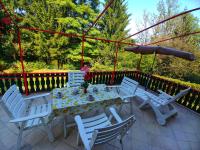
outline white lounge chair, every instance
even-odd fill
[[[84,78],[85,72],[83,71],[79,71],[77,72],[68,72],[68,78],[67,87],[77,87],[82,86],[80,85],[84,82]]]
[[[54,141],[54,137],[48,125],[49,122],[48,117],[52,111],[50,102],[46,104],[31,106],[32,102],[32,100],[36,99],[40,97],[45,97],[49,95],[49,93],[31,97],[25,98],[23,98],[16,85],[12,85],[6,92],[3,96],[1,102],[3,107],[8,114],[12,119],[10,122],[15,124],[19,130],[19,133],[17,141],[17,149],[19,150],[21,146],[22,134],[24,130],[27,130],[32,128],[35,127],[43,125],[45,127],[50,141]]]
[[[75,116],[75,121],[78,127],[79,133],[77,139],[77,145],[79,142],[79,136],[80,136],[84,146],[86,150],[91,150],[94,146],[95,145],[102,144],[110,141],[116,138],[120,140],[120,143],[123,150],[123,146],[122,139],[129,129],[133,124],[135,122],[135,118],[133,115],[127,119],[123,121],[122,120],[116,112],[114,108],[111,107],[109,110],[110,110],[111,114],[108,118],[105,113],[102,114],[97,116],[85,119],[82,119],[79,115]],[[116,124],[112,125],[111,122],[112,117],[114,117],[117,122]]]
[[[157,96],[154,95],[150,93],[146,92],[147,99],[142,99],[144,100],[142,104],[138,107],[142,109],[143,108],[147,105],[151,106],[156,116],[156,118],[159,124],[161,125],[165,125],[166,123],[166,119],[176,114],[177,112],[176,108],[175,107],[172,103],[184,96],[188,93],[191,88],[187,88],[187,89],[180,91],[177,95],[173,96],[170,95],[160,90],[158,90],[160,94]]]
[[[135,93],[137,88],[139,84],[138,82],[125,76],[124,77],[120,85],[108,86],[106,87],[110,88],[114,88],[116,92],[120,95],[120,97],[123,101],[124,104],[130,104],[131,103],[131,108],[131,113],[133,113],[132,103],[131,102],[133,102],[130,99],[134,97],[135,97]],[[120,112],[121,111],[123,104],[120,108]]]

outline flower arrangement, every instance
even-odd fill
[[[87,89],[89,85],[90,79],[92,78],[90,74],[88,74],[88,73],[90,69],[87,65],[86,63],[81,69],[82,72],[83,70],[84,74],[84,81],[81,86],[82,87],[84,88],[84,93],[87,93]]]
[[[91,77],[87,72],[84,77],[84,81],[81,85],[81,87],[85,88],[84,89],[84,93],[87,93],[87,88],[88,88]]]

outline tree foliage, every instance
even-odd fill
[[[17,1],[3,0],[3,2],[13,16],[21,19],[18,23],[19,26],[37,28],[44,30],[49,30],[71,34],[82,34],[87,31],[100,12],[100,0],[19,0]],[[20,29],[22,40],[22,46],[25,62],[26,70],[29,71],[38,67],[66,69],[79,69],[80,65],[82,49],[82,37],[67,37],[56,34]],[[158,44],[161,46],[167,46],[194,53],[197,59],[193,62],[168,56],[158,55],[156,61],[154,70],[157,74],[189,81],[193,82],[200,83],[200,37],[199,34],[179,38]],[[113,70],[116,50],[118,46],[118,57],[117,70],[129,70],[137,68],[137,63],[140,59],[140,55],[126,52],[122,49],[127,45],[122,45],[89,39],[85,39],[84,46],[84,61],[92,63],[94,70]],[[126,0],[115,0],[107,11],[97,23],[86,35],[94,37],[100,37],[113,40],[119,40],[128,36],[129,32],[128,27],[130,15],[127,11],[127,5]],[[152,29],[141,34],[135,39],[123,40],[126,42],[133,42],[146,43],[156,41],[168,37],[186,34],[193,32],[200,31],[199,20],[191,14],[187,14],[166,22]],[[1,40],[0,71],[10,67],[15,71],[19,71],[19,51],[17,43],[17,36],[16,31],[5,36],[1,36]],[[157,13],[150,13],[145,10],[143,17],[143,21],[138,24],[138,30],[140,30],[183,11],[179,7],[178,0],[160,0],[157,6]],[[153,55],[151,56],[143,56],[141,64],[141,69],[145,72],[149,71],[153,62]],[[109,0],[105,0],[103,4],[104,8],[108,4]]]
[[[158,44],[161,46],[165,46],[175,48],[184,51],[190,52],[194,54],[196,58],[196,60],[191,62],[186,60],[169,56],[158,55],[157,60],[157,64],[155,68],[155,72],[158,74],[175,78],[177,78],[189,81],[194,82],[200,83],[200,64],[199,66],[200,58],[200,50],[199,52],[200,46],[199,42],[200,40],[200,35],[198,34],[196,35],[192,35],[183,37],[168,41],[160,43]],[[158,26],[154,27],[150,37],[151,38],[151,42],[162,40],[160,39],[171,37],[183,35],[194,32],[200,31],[200,28],[198,22],[198,18],[194,17],[191,13],[189,13],[176,18],[172,20],[166,22]],[[158,13],[150,15],[149,24],[154,24],[160,21],[176,14],[179,13],[185,10],[179,10],[178,2],[176,1],[168,0],[164,1],[162,0],[157,4],[157,9]],[[146,21],[148,20],[144,20],[144,22]]]

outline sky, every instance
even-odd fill
[[[137,26],[141,20],[144,10],[145,10],[150,13],[155,13],[157,12],[156,8],[159,1],[160,0],[126,0],[128,8],[128,13],[132,14],[131,15],[130,19],[130,23],[128,27],[129,30],[130,28],[130,33],[128,34],[132,34],[138,31]],[[188,8],[186,9],[188,10],[200,7],[200,0],[178,0],[178,3],[180,7],[180,10],[184,10],[184,8]],[[192,14],[200,19],[200,10],[193,12]],[[102,2],[105,0],[99,0]]]

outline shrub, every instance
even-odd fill
[[[165,80],[174,82],[181,85],[193,87],[191,88],[195,89],[200,90],[200,84],[192,83],[184,81],[182,81],[178,79],[174,79],[167,77],[157,75],[153,75],[156,76]]]
[[[41,62],[24,62],[25,71],[27,72],[31,72],[35,70],[42,69],[46,69],[49,67],[45,64],[47,63]],[[12,66],[8,71],[11,73],[20,73],[22,72],[21,63],[22,62],[17,61],[17,62],[12,65]]]

